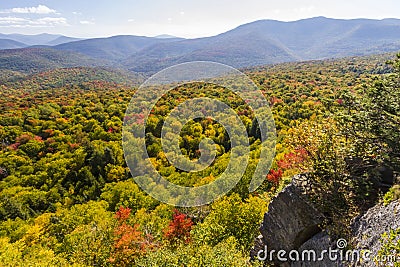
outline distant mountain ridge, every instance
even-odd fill
[[[64,43],[82,40],[78,38],[68,37],[63,35],[47,34],[46,33],[33,35],[13,34],[4,34],[0,33],[0,49],[5,49],[24,48],[32,46],[41,46],[45,45],[46,46],[51,45],[49,46],[58,45]],[[9,46],[5,40],[10,40],[16,42],[13,48]]]
[[[270,20],[262,20],[242,25],[234,29],[216,36],[204,38],[184,40],[172,43],[158,44],[149,47],[133,55],[123,63],[134,71],[156,70],[174,64],[194,60],[211,60],[238,67],[245,67],[257,65],[305,60],[333,58],[357,55],[364,55],[387,52],[400,51],[400,20],[395,19],[377,20],[362,19],[350,20],[340,20],[318,17],[291,22],[285,22]]]
[[[273,20],[261,20],[242,25],[236,28],[216,36],[192,39],[176,38],[172,36],[163,35],[154,37],[134,36],[118,36],[80,40],[71,40],[64,36],[59,36],[45,43],[47,47],[61,52],[66,51],[88,56],[94,60],[99,60],[107,64],[125,68],[137,72],[154,72],[174,64],[197,60],[206,60],[224,63],[238,68],[277,63],[365,55],[400,51],[400,19],[385,19],[381,20],[363,19],[344,20],[321,17],[316,17],[290,22],[285,22]],[[21,44],[8,41],[3,39],[0,43],[0,47],[18,48]],[[27,38],[16,36],[20,38],[14,41],[27,44]],[[36,37],[44,42],[50,35],[42,35]],[[0,33],[0,39],[4,37]]]
[[[8,39],[0,39],[0,48],[3,49],[14,49],[26,47],[26,44],[21,43],[14,40]]]
[[[149,46],[159,43],[172,42],[177,41],[182,39],[178,38],[162,38],[139,36],[120,35],[106,38],[99,38],[89,39],[66,43],[54,46],[53,48],[59,50],[63,50],[76,52],[80,53],[96,58],[114,61],[115,60],[119,61]]]

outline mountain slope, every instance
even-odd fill
[[[0,38],[4,38],[12,40],[26,44],[27,46],[38,45],[44,45],[49,42],[61,36],[62,35],[56,35],[44,33],[42,34],[31,35],[17,34],[0,34]]]
[[[60,36],[46,43],[46,45],[48,45],[53,46],[71,42],[78,41],[82,40],[82,39],[70,37],[64,36]]]
[[[140,72],[155,71],[171,65],[195,60],[204,61],[214,61],[238,67],[242,67],[272,63],[291,61],[296,61],[296,56],[292,54],[279,44],[268,38],[250,33],[237,36],[225,35],[221,35],[214,37],[202,38],[169,43],[157,44],[139,51],[124,61],[123,64],[129,69]]]
[[[27,45],[23,43],[8,39],[0,39],[0,50],[5,49],[14,49],[27,47]]]
[[[99,63],[88,57],[81,54],[45,48],[26,48],[22,49],[0,50],[0,71],[2,69],[26,73],[30,73],[53,69],[66,67],[89,66],[94,66],[99,64]]]
[[[373,20],[369,19],[355,19],[351,20],[331,19],[323,17],[317,17],[298,21],[286,22],[271,20],[262,20],[242,25],[234,29],[216,36],[193,39],[145,37],[141,36],[118,36],[81,40],[63,36],[46,34],[29,36],[0,34],[0,38],[7,36],[23,40],[22,44],[13,43],[9,41],[0,41],[0,47],[9,48],[17,48],[22,45],[47,41],[45,46],[57,50],[56,62],[52,62],[51,57],[44,60],[38,60],[42,63],[48,60],[48,66],[40,64],[39,69],[60,66],[57,61],[66,62],[68,53],[72,54],[72,61],[78,65],[86,66],[88,60],[97,65],[111,65],[126,68],[136,72],[153,72],[175,64],[196,60],[220,62],[237,68],[277,63],[375,54],[389,52],[400,51],[400,19]],[[15,63],[7,62],[2,66],[12,65],[16,69],[20,68],[26,71],[27,64],[21,59]],[[80,59],[83,63],[79,64],[79,58],[76,53],[87,56]],[[64,56],[63,60],[57,59]],[[31,62],[32,58],[27,59]]]
[[[0,32],[0,39],[7,39],[24,44],[24,46],[19,46],[22,47],[34,46],[51,45],[56,45],[68,42],[77,41],[82,39],[69,37],[63,35],[53,34],[48,34],[46,33],[33,35],[15,34],[1,34]],[[13,47],[16,48],[18,47]]]
[[[27,88],[46,89],[58,88],[65,86],[77,86],[80,88],[86,87],[92,84],[100,86],[101,83],[116,84],[131,86],[137,86],[144,81],[144,77],[142,75],[122,70],[99,67],[75,67],[71,68],[63,68],[55,69],[33,74],[25,75],[18,73],[10,73],[6,71],[4,72],[0,68],[0,82],[5,83],[10,87],[23,90]]]
[[[100,38],[90,39],[66,43],[60,45],[54,46],[54,49],[78,52],[89,56],[95,58],[110,60],[119,60],[124,58],[128,55],[130,55],[148,46],[158,43],[172,42],[180,39],[175,38],[157,38],[137,36],[115,36],[107,38]]]
[[[169,43],[157,44],[146,48],[134,54],[124,61],[125,66],[136,71],[152,71],[181,62],[196,60],[207,60],[216,61],[238,67],[242,67],[292,61],[316,59],[320,59],[387,52],[400,50],[400,20],[393,19],[379,20],[358,19],[352,20],[340,20],[317,17],[291,22],[284,22],[269,20],[263,20],[243,25],[225,33],[212,37],[187,40]]]

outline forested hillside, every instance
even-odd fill
[[[10,49],[0,50],[0,71],[16,71],[24,73],[35,73],[58,68],[76,67],[83,66],[92,66],[107,65],[100,60],[96,61],[85,55],[71,52],[58,51],[53,49],[45,48],[26,48],[24,49]]]
[[[252,111],[243,99],[221,87],[194,83],[178,87],[160,100],[153,110],[147,125],[146,143],[149,155],[156,169],[169,181],[186,186],[200,186],[215,180],[224,170],[230,158],[229,136],[220,124],[210,119],[197,119],[188,123],[182,130],[180,148],[191,160],[200,157],[199,144],[203,138],[211,138],[217,145],[217,158],[210,167],[202,171],[185,173],[170,164],[161,149],[160,132],[164,119],[173,107],[187,99],[202,95],[216,98],[231,106],[239,116],[249,135],[251,155],[244,177],[230,193],[212,204],[193,208],[177,208],[158,202],[141,190],[134,181],[125,162],[121,139],[125,109],[143,77],[125,72],[96,68],[61,68],[29,75],[20,72],[0,71],[0,262],[2,266],[259,266],[259,262],[249,262],[249,251],[258,232],[259,224],[271,198],[297,173],[308,172],[316,174],[314,181],[326,186],[314,195],[331,219],[336,221],[335,212],[347,210],[352,217],[362,210],[359,198],[378,202],[378,197],[369,198],[369,190],[348,195],[342,194],[339,202],[332,198],[338,189],[365,188],[358,184],[348,184],[344,187],[337,188],[329,183],[336,175],[346,173],[345,158],[356,155],[368,161],[385,162],[397,171],[398,150],[392,148],[397,145],[399,113],[398,102],[393,109],[389,108],[398,98],[399,62],[393,54],[348,58],[344,59],[281,64],[243,70],[259,86],[271,107],[277,130],[276,156],[273,165],[261,187],[251,194],[248,190],[249,182],[259,159],[260,145],[258,126]],[[376,103],[375,110],[382,107],[389,124],[380,123],[378,113],[368,113],[367,104]],[[376,122],[374,132],[358,123],[363,119]],[[385,197],[387,202],[396,198],[396,193],[393,188]],[[358,136],[345,128],[356,124]],[[354,116],[356,109],[365,111],[366,117]],[[374,88],[389,90],[379,95]],[[139,113],[133,119],[140,121],[144,115]],[[388,59],[396,60],[394,64],[385,64]],[[337,209],[328,207],[340,203]],[[391,103],[385,96],[394,97]],[[376,139],[383,132],[385,138]],[[342,226],[340,219],[335,227]]]

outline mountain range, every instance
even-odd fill
[[[68,37],[63,35],[48,34],[46,33],[34,35],[12,34],[0,34],[0,49],[7,49],[9,48],[2,44],[6,41],[12,41],[16,42],[15,45],[19,47],[12,47],[15,48],[23,48],[31,46],[39,45],[50,46],[58,45],[64,43],[82,40],[79,38]]]
[[[22,53],[18,50],[34,45],[36,49],[28,48],[30,52],[35,53],[42,51],[55,54],[65,52],[82,57],[85,64],[119,66],[137,72],[153,72],[174,64],[196,60],[206,60],[224,63],[238,68],[275,63],[364,55],[400,51],[400,19],[385,19],[381,20],[363,19],[344,20],[321,17],[316,17],[290,22],[286,22],[271,20],[262,20],[242,25],[225,33],[210,37],[187,39],[164,35],[156,37],[130,36],[118,36],[80,40],[65,36],[44,34],[35,36],[11,35],[0,35],[0,48],[13,50],[5,50],[0,53],[0,59],[10,53]],[[58,55],[59,66],[64,64]],[[0,68],[4,68],[5,64],[0,64]]]

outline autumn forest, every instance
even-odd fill
[[[231,147],[228,134],[219,122],[205,118],[193,120],[184,126],[180,134],[180,150],[190,159],[200,158],[199,144],[203,138],[210,138],[216,143],[216,157],[210,167],[198,172],[184,172],[176,168],[168,161],[161,147],[161,128],[165,118],[174,106],[188,99],[198,96],[213,97],[229,105],[239,116],[249,136],[250,150],[250,161],[241,180],[229,193],[210,204],[196,207],[176,207],[157,201],[142,190],[135,182],[125,160],[122,145],[122,130],[125,113],[130,99],[146,76],[104,67],[77,67],[57,68],[29,73],[16,70],[0,69],[0,266],[262,266],[258,261],[250,261],[249,252],[259,231],[261,221],[273,196],[289,183],[294,174],[308,173],[315,189],[310,194],[312,201],[323,210],[328,219],[326,223],[333,234],[344,235],[347,221],[375,203],[392,201],[400,196],[398,187],[383,191],[375,189],[370,166],[382,164],[400,172],[399,130],[400,103],[400,59],[393,53],[373,56],[349,57],[341,59],[278,64],[242,69],[260,89],[271,108],[276,128],[276,152],[270,171],[264,174],[265,180],[255,192],[249,192],[249,183],[259,160],[261,142],[257,121],[251,108],[237,95],[221,87],[196,84],[190,84],[176,88],[158,102],[146,123],[146,146],[154,168],[169,181],[179,185],[196,187],[212,182],[223,172],[229,162]],[[353,179],[348,158],[359,158],[364,166],[361,180]],[[138,113],[130,119],[143,120],[143,114]]]

